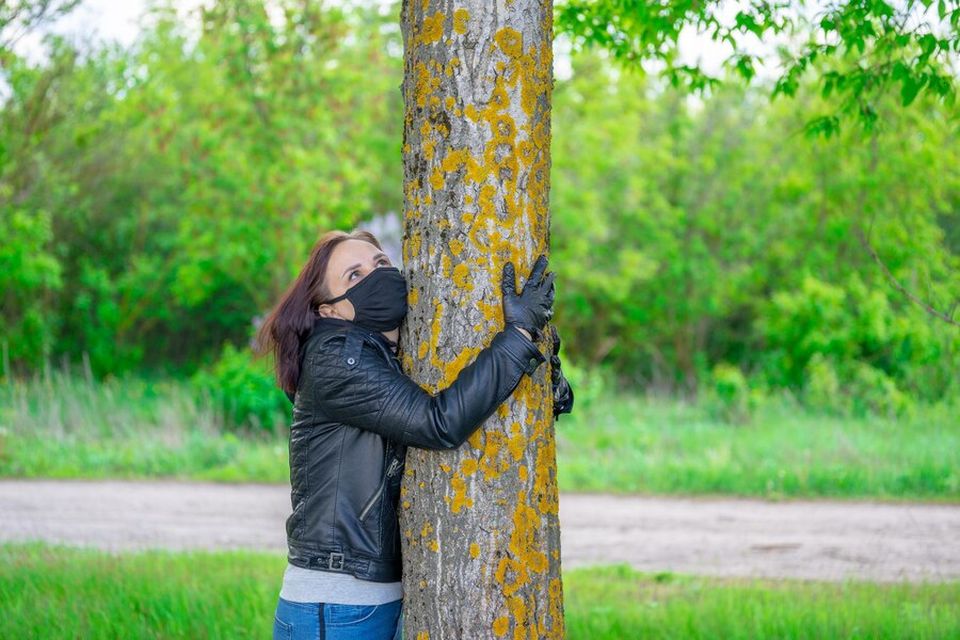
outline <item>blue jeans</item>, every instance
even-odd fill
[[[279,598],[276,610],[273,631],[273,640],[402,640],[402,599],[379,605],[357,605],[322,603],[298,603]]]

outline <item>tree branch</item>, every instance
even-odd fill
[[[954,315],[960,302],[955,302],[949,313],[945,313],[940,311],[908,290],[892,273],[880,257],[870,242],[860,225],[855,223],[854,228],[861,245],[870,255],[882,271],[889,282],[909,300],[922,308],[930,315],[951,325],[960,327],[960,323]]]

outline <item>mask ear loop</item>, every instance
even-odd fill
[[[348,288],[347,292],[342,295],[332,299],[326,301],[319,304],[329,304],[338,302],[344,299],[346,299],[347,295],[350,291]]]
[[[334,303],[346,298],[346,294],[338,297],[334,299],[318,303],[318,304],[313,310],[314,315],[318,317],[322,317],[320,313],[319,306],[326,304]]]

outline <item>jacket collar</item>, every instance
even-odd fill
[[[388,353],[393,354],[395,345],[390,342],[380,331],[372,331],[353,322],[337,318],[329,318],[317,315],[311,333],[332,332],[341,332],[358,331],[367,336],[370,336],[382,345]]]

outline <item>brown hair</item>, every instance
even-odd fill
[[[260,356],[272,351],[274,357],[276,378],[279,386],[286,392],[295,393],[300,375],[300,348],[315,323],[317,306],[331,296],[324,283],[329,260],[334,249],[345,240],[356,239],[367,241],[382,250],[380,243],[373,234],[367,231],[357,230],[349,233],[336,230],[325,233],[318,239],[305,266],[258,329],[254,349]]]

